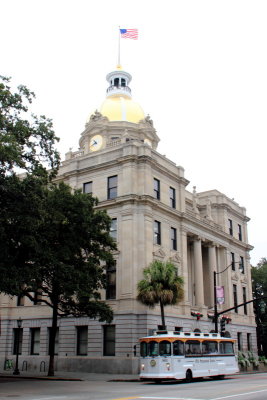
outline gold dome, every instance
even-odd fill
[[[129,98],[125,96],[113,96],[107,98],[103,103],[100,109],[100,113],[105,116],[111,121],[126,121],[134,123],[138,123],[141,120],[145,118],[144,112],[143,111],[139,104],[133,101]]]

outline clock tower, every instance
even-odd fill
[[[132,78],[130,74],[118,66],[116,70],[109,73],[106,78],[109,84],[106,93],[106,97],[99,110],[89,116],[79,142],[80,149],[84,155],[92,152],[96,152],[113,147],[114,143],[124,143],[127,141],[136,140],[149,146],[156,150],[159,139],[153,126],[153,122],[148,115],[145,115],[140,105],[132,100],[131,88],[129,86]]]

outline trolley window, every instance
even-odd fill
[[[147,349],[148,351],[147,347],[147,343],[145,342],[141,342],[140,347],[140,353],[141,357],[146,357],[147,355]]]
[[[231,342],[220,342],[220,353],[223,354],[234,354],[233,343]]]
[[[207,340],[202,342],[202,353],[205,354],[217,354],[218,352],[218,343],[215,341],[209,341]]]
[[[199,355],[201,354],[200,341],[192,340],[188,340],[185,344],[185,354],[186,356]]]
[[[159,355],[162,356],[170,356],[171,354],[171,343],[169,341],[165,340],[159,343]]]
[[[148,355],[151,356],[158,356],[158,343],[156,341],[152,341],[148,343]]]
[[[173,342],[173,355],[175,356],[179,356],[184,355],[184,343],[182,341],[178,340],[177,340]]]

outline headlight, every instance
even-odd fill
[[[145,369],[145,365],[143,364],[141,364],[141,370],[144,370]]]

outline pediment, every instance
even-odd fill
[[[167,255],[166,254],[163,250],[164,249],[161,248],[157,249],[157,250],[153,252],[154,257],[161,258],[163,258]]]
[[[237,281],[239,280],[239,278],[236,272],[232,274],[232,280]]]
[[[245,276],[241,278],[241,282],[246,283],[248,282],[248,280],[246,276]]]
[[[178,253],[176,253],[168,259],[170,260],[170,261],[174,263],[181,264],[182,260]]]

